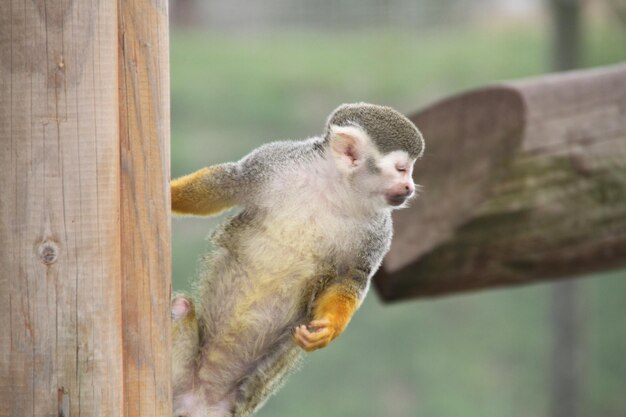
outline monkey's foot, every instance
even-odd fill
[[[184,296],[177,296],[172,299],[171,304],[171,316],[173,320],[179,320],[188,316],[193,310],[193,305],[190,299]]]
[[[293,336],[294,342],[307,352],[311,352],[326,346],[336,337],[336,331],[330,320],[326,319],[312,320],[308,325],[302,325],[295,327]]]

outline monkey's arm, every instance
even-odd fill
[[[306,325],[301,325],[296,328],[294,334],[294,341],[303,349],[308,352],[323,348],[342,333],[351,319],[361,302],[361,291],[356,290],[349,285],[340,282],[329,285],[317,299],[314,304],[313,315],[313,320]]]
[[[238,163],[225,163],[208,167],[171,181],[171,191],[172,211],[178,214],[213,215],[230,208],[241,203],[244,196],[246,185]]]
[[[343,332],[364,298],[369,287],[370,278],[379,266],[385,253],[389,250],[392,232],[391,215],[385,215],[372,225],[368,236],[360,252],[355,258],[354,263],[346,268],[338,268],[335,276],[331,278],[328,284],[313,302],[313,319],[310,323],[296,327],[293,339],[300,347],[309,352],[325,347]]]

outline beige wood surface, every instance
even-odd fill
[[[55,415],[120,416],[122,412],[122,364],[119,202],[119,147],[118,140],[116,3],[2,1],[0,8],[0,147],[0,262],[1,266],[0,335],[0,416],[50,416]]]
[[[126,417],[171,416],[170,309],[171,283],[169,177],[170,156],[169,145],[169,57],[167,1],[126,0],[120,2],[119,19],[120,127],[121,171],[121,241],[124,356],[124,404]]]
[[[120,11],[116,1],[0,1],[0,315],[0,416],[170,416],[168,315],[170,284],[168,199],[166,186],[169,175],[169,145],[166,6],[162,5],[126,3]],[[142,38],[126,28],[124,33],[125,51],[120,48],[122,11],[138,21],[151,16],[149,38]],[[135,55],[129,77],[124,72],[129,65],[117,59],[131,49]],[[150,50],[150,62],[141,60],[134,44]],[[119,119],[134,118],[132,123]]]
[[[414,180],[424,186],[422,195],[407,209],[396,212],[394,222],[395,235],[391,250],[374,281],[383,298],[389,300],[413,297],[453,294],[457,292],[572,277],[626,266],[626,64],[604,68],[557,74],[484,88],[441,101],[410,117],[424,133],[427,151],[415,167]]]

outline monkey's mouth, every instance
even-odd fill
[[[386,199],[389,205],[395,206],[399,206],[405,203],[406,199],[407,201],[407,196],[399,195],[394,195],[392,196],[387,196]]]

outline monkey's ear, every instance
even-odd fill
[[[366,134],[359,128],[355,126],[336,126],[334,125],[330,127],[330,147],[332,152],[341,163],[350,168],[356,168],[365,160],[365,151],[367,140]]]

